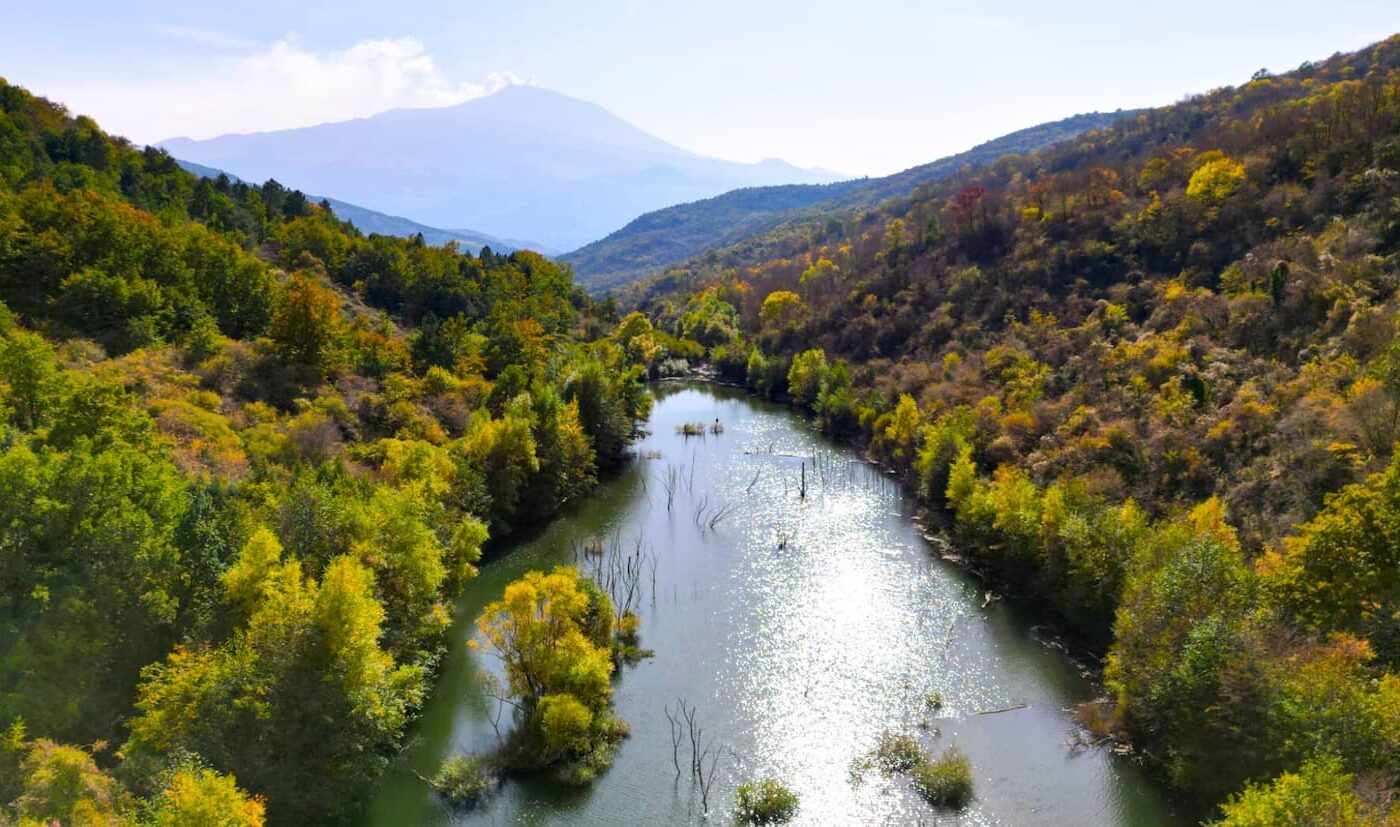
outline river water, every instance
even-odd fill
[[[720,386],[666,383],[656,387],[657,403],[634,464],[531,538],[495,551],[461,599],[451,653],[407,751],[382,782],[364,821],[367,826],[508,824],[651,825],[702,823],[704,809],[688,771],[677,781],[666,709],[682,700],[698,709],[697,722],[720,756],[709,797],[709,823],[731,824],[734,791],[746,778],[778,777],[801,797],[798,824],[1155,825],[1184,823],[1140,766],[1103,748],[1076,748],[1071,708],[1094,694],[1092,683],[1023,606],[986,598],[985,589],[955,565],[941,560],[913,520],[913,504],[894,482],[845,448],[816,435],[796,414]],[[429,776],[450,753],[491,750],[498,703],[483,695],[476,676],[496,663],[464,646],[480,608],[523,572],[581,560],[585,571],[600,559],[577,555],[591,537],[627,556],[641,548],[648,561],[639,585],[642,644],[655,655],[621,671],[615,682],[616,711],[632,726],[613,767],[586,788],[565,790],[541,781],[511,779],[482,806],[457,812],[441,803],[413,771]],[[976,801],[958,816],[925,805],[903,777],[851,771],[885,730],[912,733],[935,754],[953,743],[972,759]],[[677,431],[684,422],[718,423],[724,431],[687,438]],[[931,694],[941,694],[942,707],[930,709]],[[679,762],[690,761],[687,741]]]

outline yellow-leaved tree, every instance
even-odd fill
[[[201,770],[184,770],[174,773],[156,802],[151,821],[152,827],[262,827],[265,823],[265,805],[261,799],[249,796],[239,788],[233,777],[205,769]]]
[[[1234,193],[1246,176],[1244,165],[1218,152],[1203,154],[1203,160],[1192,175],[1188,183],[1187,190],[1188,197],[1200,201],[1208,207],[1217,207],[1227,198]]]
[[[501,599],[487,605],[477,622],[482,643],[472,641],[473,648],[483,645],[501,660],[506,684],[494,686],[502,699],[516,706],[518,726],[507,749],[506,761],[519,768],[561,765],[566,778],[583,782],[611,761],[611,748],[625,733],[624,726],[611,711],[612,642],[615,611],[610,598],[572,567],[558,567],[549,573],[529,572],[507,586]]]

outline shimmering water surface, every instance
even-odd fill
[[[958,568],[939,559],[911,517],[912,504],[888,477],[811,431],[797,415],[715,386],[666,384],[656,388],[657,404],[634,466],[532,538],[496,552],[462,598],[452,653],[404,758],[387,776],[366,818],[366,825],[567,824],[670,825],[702,822],[700,797],[687,772],[677,782],[665,707],[683,699],[699,708],[698,722],[723,752],[710,796],[710,823],[731,823],[733,791],[745,779],[773,775],[801,796],[800,824],[1151,825],[1180,823],[1156,787],[1135,764],[1101,749],[1075,749],[1071,707],[1094,691],[1079,669],[1023,608],[996,600],[983,608],[985,589]],[[522,572],[575,562],[575,549],[592,537],[632,552],[638,541],[655,557],[655,589],[649,566],[642,581],[642,642],[655,656],[622,670],[615,685],[616,708],[633,729],[611,769],[587,788],[566,791],[543,781],[511,780],[485,804],[466,813],[440,803],[422,781],[451,752],[487,751],[495,745],[496,702],[482,695],[475,676],[496,663],[464,646],[480,608]],[[909,731],[934,752],[955,743],[972,759],[977,801],[957,818],[924,805],[902,777],[852,776],[852,766],[886,730]],[[687,438],[677,432],[681,423],[720,421],[723,433]],[[945,705],[931,714],[925,698],[936,691]],[[674,500],[668,511],[666,486],[674,475]],[[710,519],[722,508],[729,512],[711,528]],[[804,464],[807,492],[799,496]]]

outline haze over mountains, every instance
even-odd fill
[[[652,136],[593,104],[537,87],[512,85],[494,94],[451,107],[391,110],[371,117],[290,130],[225,136],[204,140],[175,138],[160,143],[176,158],[221,169],[250,181],[272,178],[304,191],[323,194],[436,227],[465,227],[494,236],[531,239],[552,250],[568,250],[598,239],[649,210],[713,196],[737,188],[781,184],[831,182],[840,176],[820,170],[804,170],[778,160],[747,164],[702,157]]]
[[[399,216],[390,215],[334,198],[312,194],[306,194],[309,201],[328,203],[337,217],[349,221],[365,234],[378,234],[410,238],[419,234],[428,245],[440,246],[454,241],[462,249],[478,255],[484,247],[490,247],[494,253],[508,253],[518,249],[530,249],[545,252],[543,245],[530,241],[513,239],[507,240],[469,229],[445,229],[427,226]],[[243,180],[220,169],[180,159],[175,160],[185,170],[203,178],[216,178],[220,175],[226,175],[234,182]]]

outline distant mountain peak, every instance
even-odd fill
[[[395,109],[364,118],[293,129],[219,137],[206,140],[172,139],[160,144],[184,160],[228,171],[248,180],[273,179],[306,192],[327,193],[374,210],[435,227],[471,227],[501,238],[531,238],[553,249],[570,249],[602,237],[649,210],[720,194],[736,188],[781,184],[826,182],[833,178],[774,159],[748,164],[703,157],[650,134],[596,104],[536,85],[513,85],[450,107]]]

